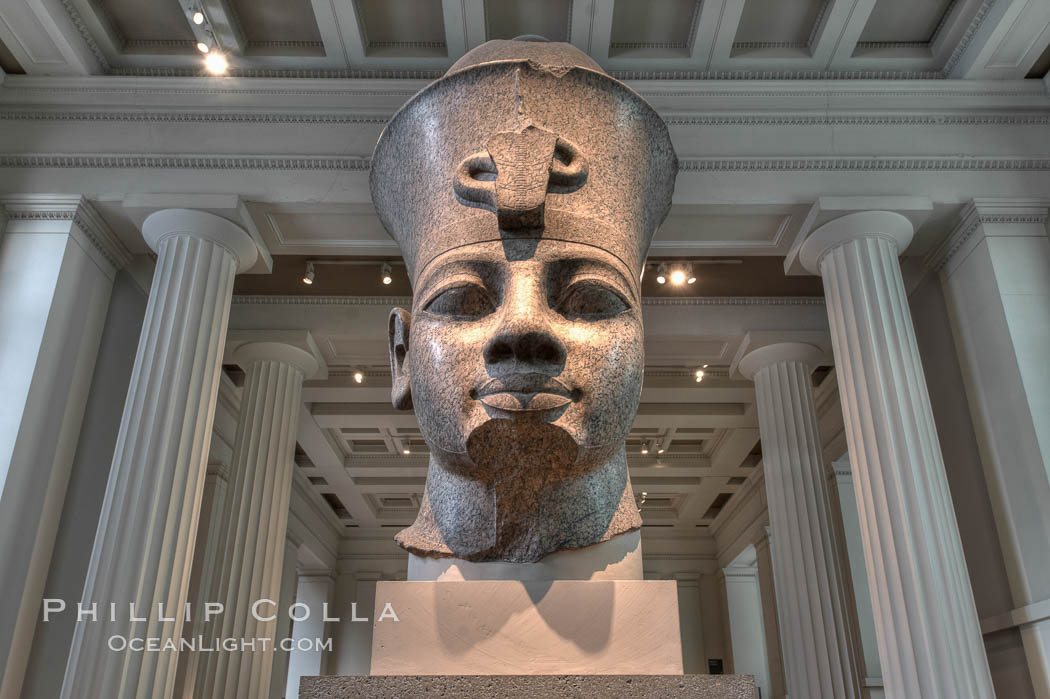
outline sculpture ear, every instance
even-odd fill
[[[411,316],[409,312],[401,308],[394,308],[390,313],[388,322],[389,350],[392,384],[392,403],[395,408],[401,410],[408,410],[412,409],[411,387],[408,354]]]

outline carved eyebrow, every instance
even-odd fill
[[[630,295],[632,303],[638,303],[638,294],[635,287],[630,278],[626,276],[615,266],[604,261],[591,258],[574,257],[561,259],[554,262],[554,266],[562,268],[568,272],[567,281],[571,282],[581,273],[593,273],[598,272],[615,276],[619,282],[623,285]]]

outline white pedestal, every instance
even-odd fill
[[[682,675],[683,669],[676,581],[641,581],[492,581],[441,582],[387,581],[377,582],[371,669],[373,675],[595,675]],[[380,620],[388,602],[398,618]]]

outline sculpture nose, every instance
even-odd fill
[[[508,299],[500,327],[487,343],[484,349],[484,359],[490,373],[535,372],[555,376],[562,372],[566,359],[566,349],[544,317],[544,301],[535,294],[515,294],[515,298]]]

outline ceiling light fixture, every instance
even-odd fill
[[[411,453],[409,448],[405,447],[407,448],[404,448],[402,453],[405,455],[409,455]]]
[[[363,382],[364,376],[363,372],[360,370],[355,370],[353,374],[353,378],[356,383],[360,384]]]
[[[657,269],[657,274],[656,281],[662,285],[666,283],[668,274],[667,268],[665,264],[661,263]]]
[[[302,283],[308,285],[312,285],[314,281],[316,275],[314,265],[311,261],[309,264],[307,262],[306,271],[301,279]]]
[[[207,54],[210,52],[211,48],[209,44],[203,41],[199,41],[196,45],[197,49],[203,54]]]
[[[205,66],[208,71],[214,75],[224,75],[228,69],[228,61],[225,56],[219,53],[209,53],[205,59]]]
[[[657,451],[658,454],[663,454],[665,450],[664,448],[659,448]]]
[[[649,452],[648,448],[643,447],[641,450],[641,454],[645,455],[649,453]]]
[[[202,11],[196,9],[192,14],[192,20],[195,25],[201,25],[205,22],[205,17]]]
[[[695,378],[696,382],[701,382],[703,379],[705,374],[704,373],[703,369],[698,369],[695,373]],[[704,365],[705,367],[708,365]]]
[[[388,263],[384,262],[381,267],[381,280],[384,285],[390,285],[392,282],[392,266]]]
[[[694,273],[692,263],[686,265],[685,269],[687,278],[686,281],[687,284],[694,284],[696,281],[696,277]]]
[[[676,269],[671,273],[670,280],[672,284],[676,285],[680,285],[685,282],[686,277],[685,272],[680,269]]]

